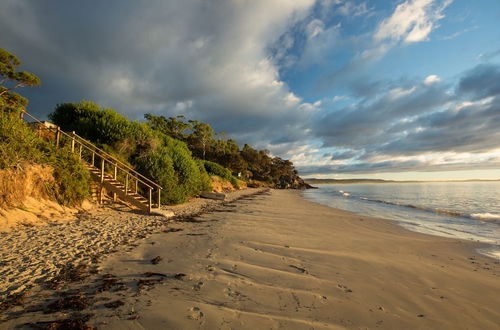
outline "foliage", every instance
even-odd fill
[[[161,193],[162,203],[173,204],[184,202],[188,197],[196,195],[202,191],[210,189],[209,182],[206,172],[196,163],[185,143],[172,137],[183,132],[175,131],[177,123],[169,126],[160,126],[164,123],[160,121],[155,125],[162,127],[162,131],[153,129],[149,124],[130,121],[111,109],[105,109],[92,102],[84,101],[78,103],[66,103],[58,105],[50,117],[54,123],[60,126],[63,130],[76,132],[83,137],[97,144],[109,153],[131,165],[144,175],[161,185],[163,189]],[[167,132],[172,127],[172,134],[165,134],[163,130]]]
[[[239,186],[236,178],[232,175],[231,171],[216,163],[208,161],[203,161],[203,163],[207,173],[211,175],[215,175],[220,177],[230,182],[235,188],[239,188]]]
[[[14,92],[16,88],[28,86],[31,87],[40,85],[40,79],[33,74],[23,71],[17,71],[17,67],[21,65],[20,61],[16,56],[5,50],[0,48],[0,110],[5,111],[13,111],[26,106],[28,102],[27,99]]]
[[[89,101],[82,101],[79,103],[69,103],[59,104],[53,112],[48,117],[65,131],[75,131],[81,136],[98,144],[103,144],[112,145],[132,134],[133,127],[129,121],[112,109],[106,108],[102,108],[98,105]]]
[[[56,185],[53,190],[54,195],[58,202],[63,205],[75,205],[77,204],[89,196],[90,188],[90,174],[86,168],[82,164],[75,154],[63,149],[58,149],[54,156],[50,159],[49,164],[54,167],[54,174]]]
[[[261,181],[271,185],[282,186],[282,182],[297,182],[301,181],[294,167],[292,162],[276,157],[270,157],[268,150],[256,150],[246,143],[241,150],[236,141],[230,139],[226,139],[224,132],[214,134],[214,131],[210,125],[194,120],[189,120],[186,122],[184,116],[171,117],[155,116],[147,113],[145,117],[150,127],[154,130],[185,142],[195,157],[215,163],[227,169],[231,172],[242,176],[243,178]],[[210,172],[209,167],[206,171]]]

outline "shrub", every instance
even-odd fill
[[[232,174],[230,170],[216,163],[208,161],[203,161],[204,166],[208,174],[215,175],[220,177],[230,182],[235,188],[239,189],[238,181],[237,180]]]
[[[188,197],[196,195],[202,191],[210,189],[208,174],[196,163],[186,145],[182,142],[167,136],[162,135],[163,144],[159,147],[143,157],[137,158],[133,161],[138,171],[151,178],[163,187],[161,195],[162,199],[162,203],[171,204],[178,204],[186,201]]]
[[[112,109],[106,108],[102,108],[98,105],[89,101],[82,101],[79,103],[69,103],[59,104],[53,112],[48,116],[52,121],[66,131],[75,131],[81,136],[94,142],[94,143],[111,145],[131,135],[132,131],[131,123],[124,117]]]
[[[76,205],[89,196],[90,188],[90,174],[86,168],[82,164],[80,160],[73,154],[67,150],[59,149],[49,163],[54,167],[55,186],[53,192],[56,199],[61,205]]]

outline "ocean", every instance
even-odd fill
[[[345,210],[362,215],[371,216],[393,220],[406,229],[426,234],[477,241],[489,244],[487,248],[479,249],[477,252],[500,260],[500,182],[428,182],[426,183],[404,183],[317,185],[319,189],[306,190],[303,194],[306,199],[328,206]]]

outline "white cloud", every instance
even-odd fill
[[[408,88],[410,89],[405,89],[398,87],[389,91],[388,96],[389,99],[394,100],[398,99],[405,96],[409,95],[416,91],[416,87]]]
[[[332,102],[336,102],[348,99],[350,97],[343,95],[337,95],[332,98]]]
[[[308,23],[305,29],[306,34],[308,38],[309,39],[313,38],[324,32],[325,24],[319,19],[314,19]]]
[[[377,42],[391,41],[392,42],[398,42],[402,40],[406,43],[410,43],[419,42],[427,40],[429,35],[436,27],[436,23],[444,17],[443,10],[453,1],[449,0],[443,1],[439,7],[435,4],[439,1],[431,0],[410,0],[398,5],[392,15],[381,23],[374,34],[373,38]]]
[[[430,85],[437,82],[441,81],[441,78],[439,76],[435,75],[430,75],[425,78],[424,83],[426,85]]]

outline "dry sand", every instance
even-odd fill
[[[406,231],[389,221],[355,215],[306,201],[295,191],[275,191],[248,197],[192,219],[170,223],[160,232],[138,241],[138,246],[111,254],[100,264],[101,272],[79,283],[68,285],[65,293],[86,292],[88,305],[81,315],[70,311],[47,315],[35,310],[0,324],[7,328],[28,322],[60,319],[71,315],[88,319],[88,324],[103,329],[372,329],[498,329],[500,322],[500,281],[499,262],[473,252],[479,245],[465,241],[434,237]],[[162,258],[156,265],[149,261],[158,256]],[[101,283],[113,284],[104,290]],[[100,285],[100,291],[91,289]]]

